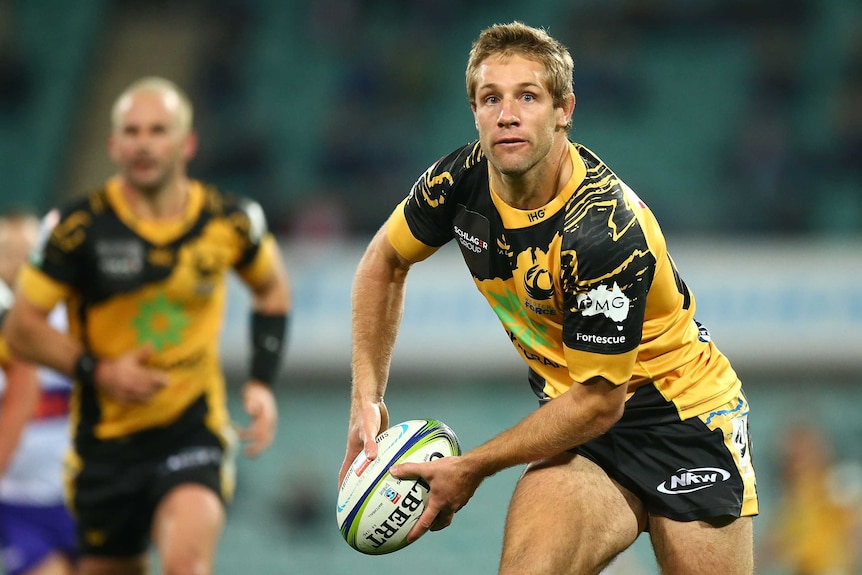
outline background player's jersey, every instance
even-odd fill
[[[556,397],[568,390],[574,382],[585,382],[598,375],[618,385],[629,381],[629,393],[641,386],[653,383],[665,399],[674,403],[681,418],[703,413],[732,399],[741,385],[727,359],[715,348],[706,329],[694,320],[695,299],[680,277],[668,253],[661,230],[649,209],[606,165],[582,145],[569,143],[574,173],[562,191],[544,207],[532,210],[518,210],[506,204],[490,189],[487,160],[477,142],[454,151],[429,168],[389,219],[388,236],[399,254],[412,261],[423,259],[452,238],[456,240],[477,286],[496,313],[517,350],[530,367],[532,386],[541,399]]]
[[[31,420],[23,430],[16,449],[4,473],[0,478],[0,502],[14,504],[37,505],[54,505],[63,503],[63,488],[62,481],[63,459],[69,445],[68,417],[71,383],[67,378],[52,370],[43,368],[38,371],[40,391],[36,408]],[[50,313],[49,320],[52,326],[61,331],[66,331],[66,310],[61,304]],[[0,280],[0,316],[12,303],[11,290]],[[4,370],[0,370],[0,397],[5,393],[6,381]],[[5,353],[0,353],[0,364],[5,365],[12,358]],[[3,341],[3,350],[7,349]]]
[[[69,331],[99,358],[111,358],[147,345],[155,352],[148,365],[168,371],[169,384],[143,404],[118,404],[89,386],[76,386],[72,404],[76,442],[79,448],[93,438],[108,439],[175,422],[191,404],[204,402],[206,423],[212,430],[221,430],[228,420],[218,349],[226,292],[226,274],[234,267],[249,284],[256,285],[272,267],[274,250],[262,211],[256,203],[228,196],[192,180],[184,218],[170,221],[137,220],[125,199],[119,181],[112,178],[104,188],[66,208],[38,255],[21,273],[20,286],[26,298],[42,309],[50,309],[60,300],[68,300]]]

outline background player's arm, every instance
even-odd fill
[[[17,359],[13,359],[3,365],[6,381],[6,389],[0,401],[0,478],[4,474],[7,466],[16,449],[23,431],[33,414],[39,395],[39,387],[36,367]]]
[[[112,359],[95,358],[88,381],[82,381],[78,363],[85,351],[81,344],[69,334],[59,331],[49,324],[48,313],[32,303],[19,288],[15,301],[4,323],[3,333],[13,354],[27,361],[46,366],[76,379],[83,384],[95,385],[102,392],[123,403],[135,403],[147,401],[151,396],[168,384],[167,373],[146,366],[147,360],[152,353],[151,349],[137,349]]]
[[[249,426],[239,430],[240,438],[247,443],[245,450],[246,455],[252,457],[257,456],[271,445],[276,431],[278,415],[277,405],[271,387],[273,382],[256,378],[253,367],[251,376],[244,386],[242,393],[244,408],[252,420]],[[270,321],[266,318],[284,318],[285,325],[280,329],[283,333],[286,329],[286,319],[291,310],[291,297],[289,277],[277,244],[274,240],[271,244],[273,252],[270,269],[258,282],[249,285],[252,297],[252,309],[257,321]],[[279,352],[273,356],[275,361],[280,361],[283,342],[278,342]],[[253,345],[264,345],[261,341]]]
[[[354,459],[363,449],[371,460],[377,455],[376,435],[389,426],[389,417],[383,401],[393,351],[404,308],[405,284],[410,262],[399,255],[390,242],[384,225],[373,238],[360,261],[354,280],[352,297],[352,402],[345,458],[340,471],[339,484]]]
[[[291,294],[288,274],[279,247],[274,240],[271,244],[272,253],[270,271],[259,281],[254,284],[248,284],[252,297],[252,307],[255,312],[266,315],[285,315],[290,312],[291,304]]]
[[[79,342],[68,334],[60,331],[51,326],[48,319],[49,311],[44,310],[33,304],[19,288],[16,294],[15,302],[4,321],[3,333],[13,354],[21,359],[51,368],[70,377],[74,375],[76,361],[84,350]]]

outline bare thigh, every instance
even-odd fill
[[[224,521],[225,513],[220,499],[212,490],[200,484],[189,483],[177,486],[168,493],[156,509],[153,525],[153,539],[159,554],[164,575],[188,574],[205,575],[212,573],[215,554]]]
[[[751,575],[753,571],[753,522],[751,517],[733,518],[713,524],[702,521],[681,522],[650,515],[650,535],[660,569],[663,575],[682,575],[694,573],[720,573],[724,575]]]
[[[529,466],[515,488],[506,522],[500,570],[500,575],[580,575],[597,573],[634,542],[646,524],[646,515],[638,499],[607,476],[603,470],[586,458],[565,453]]]

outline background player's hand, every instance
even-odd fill
[[[98,362],[95,377],[95,383],[100,391],[119,403],[143,403],[149,400],[156,393],[168,385],[168,375],[165,371],[147,366],[147,363],[153,354],[152,348],[147,347],[131,351],[112,359],[103,359]]]
[[[244,454],[249,457],[256,457],[270,446],[274,438],[277,426],[278,414],[277,405],[271,388],[261,382],[252,380],[245,384],[242,391],[244,409],[251,418],[251,423],[247,427],[239,429],[239,438],[246,443]]]
[[[354,405],[352,411],[348,433],[346,453],[339,474],[338,484],[341,484],[350,466],[358,454],[364,450],[367,458],[371,461],[377,457],[377,450],[376,437],[390,426],[390,420],[388,410],[382,399],[378,402],[372,402]]]

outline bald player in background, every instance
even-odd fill
[[[100,189],[67,205],[37,259],[22,270],[15,303],[4,328],[15,354],[73,376],[74,453],[67,468],[71,505],[77,521],[82,575],[147,574],[150,543],[156,547],[163,574],[212,574],[218,542],[233,489],[232,424],[226,401],[227,390],[218,355],[229,272],[235,272],[250,291],[252,353],[248,378],[242,389],[244,406],[252,422],[239,436],[247,442],[246,455],[256,456],[272,443],[278,419],[272,387],[282,360],[290,302],[288,277],[276,242],[258,203],[222,192],[187,175],[187,165],[197,149],[191,102],[178,86],[162,77],[140,78],[121,94],[113,105],[109,152],[118,170]],[[49,328],[46,312],[64,300],[69,307],[70,336]]]

